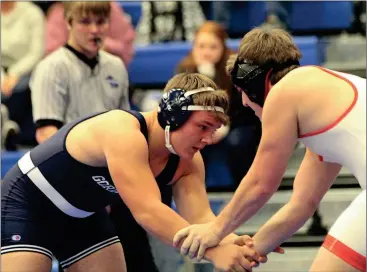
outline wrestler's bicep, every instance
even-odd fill
[[[107,163],[111,176],[120,195],[123,200],[132,212],[144,212],[145,209],[148,209],[148,205],[153,203],[155,201],[161,201],[161,195],[153,174],[150,168],[148,158],[148,148],[146,140],[143,134],[131,132],[131,135],[126,135],[126,132],[119,141],[108,141],[110,142],[104,149]]]

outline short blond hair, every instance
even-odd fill
[[[229,107],[229,100],[227,92],[224,90],[218,90],[217,86],[213,80],[206,76],[198,73],[181,73],[176,75],[168,81],[164,89],[164,92],[167,92],[172,89],[179,88],[188,91],[192,90],[206,87],[210,87],[216,90],[211,92],[203,92],[192,95],[194,105],[198,105],[206,107],[211,107],[215,106],[222,107],[226,113],[217,112],[215,111],[216,118],[224,125],[228,124],[229,118],[227,114]]]
[[[264,64],[269,61],[273,61],[279,63],[285,62],[291,60],[300,60],[302,56],[300,51],[295,44],[290,34],[284,30],[280,29],[274,29],[254,28],[243,37],[240,44],[238,54],[234,54],[230,56],[227,62],[226,69],[227,73],[230,75],[234,67],[235,62],[237,58],[241,61],[245,60],[250,61],[258,65]],[[270,80],[273,85],[289,72],[299,66],[297,65],[293,65],[271,75]]]
[[[110,16],[111,10],[111,6],[109,1],[90,1],[86,2],[80,1],[67,1],[63,2],[64,8],[64,15],[65,19],[69,22],[74,18],[76,17],[87,16],[91,14],[92,14],[99,17],[105,18],[109,18]]]

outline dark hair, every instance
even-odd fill
[[[278,63],[282,63],[291,60],[300,60],[302,56],[299,50],[292,39],[291,35],[283,29],[272,29],[254,28],[244,36],[241,41],[238,53],[230,56],[227,62],[226,69],[228,74],[230,74],[234,67],[235,62],[237,58],[242,61],[244,60],[251,61],[258,65],[271,61]],[[286,68],[270,74],[270,81],[273,85],[275,84],[290,71],[300,66],[298,65],[293,65]]]

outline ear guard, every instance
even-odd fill
[[[269,61],[261,65],[254,64],[253,62],[245,60],[241,62],[237,57],[234,67],[231,74],[232,82],[235,85],[239,87],[244,91],[251,101],[256,103],[261,106],[263,106],[265,99],[266,81],[266,77],[268,73],[271,69],[276,70],[280,70],[293,65],[299,65],[299,60],[289,60],[285,62],[281,63],[277,63],[272,61]]]
[[[222,107],[214,106],[206,106],[194,105],[193,102],[192,95],[202,92],[215,91],[213,88],[205,87],[189,91],[186,91],[182,89],[172,89],[165,93],[164,93],[162,98],[159,104],[158,111],[158,121],[161,127],[165,129],[166,142],[166,146],[172,153],[177,154],[170,143],[169,136],[169,132],[176,130],[182,126],[189,118],[193,110],[194,111],[216,111],[224,113],[224,109]]]
[[[207,87],[184,92],[186,91],[182,89],[172,89],[165,93],[164,93],[159,105],[158,114],[158,121],[162,128],[165,128],[166,126],[170,126],[170,130],[173,131],[177,129],[181,126],[187,121],[190,116],[192,111],[197,111],[201,110],[206,111],[218,111],[224,113],[224,109],[220,107],[216,106],[212,107],[206,106],[193,105],[192,95],[197,93],[211,91],[215,91],[213,88]]]

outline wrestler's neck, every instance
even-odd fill
[[[149,112],[143,113],[147,123],[148,133],[148,138],[149,152],[150,160],[154,160],[155,158],[159,158],[159,160],[167,158],[170,154],[170,151],[166,148],[165,143],[165,134],[164,130],[160,125],[157,118],[157,110]]]

